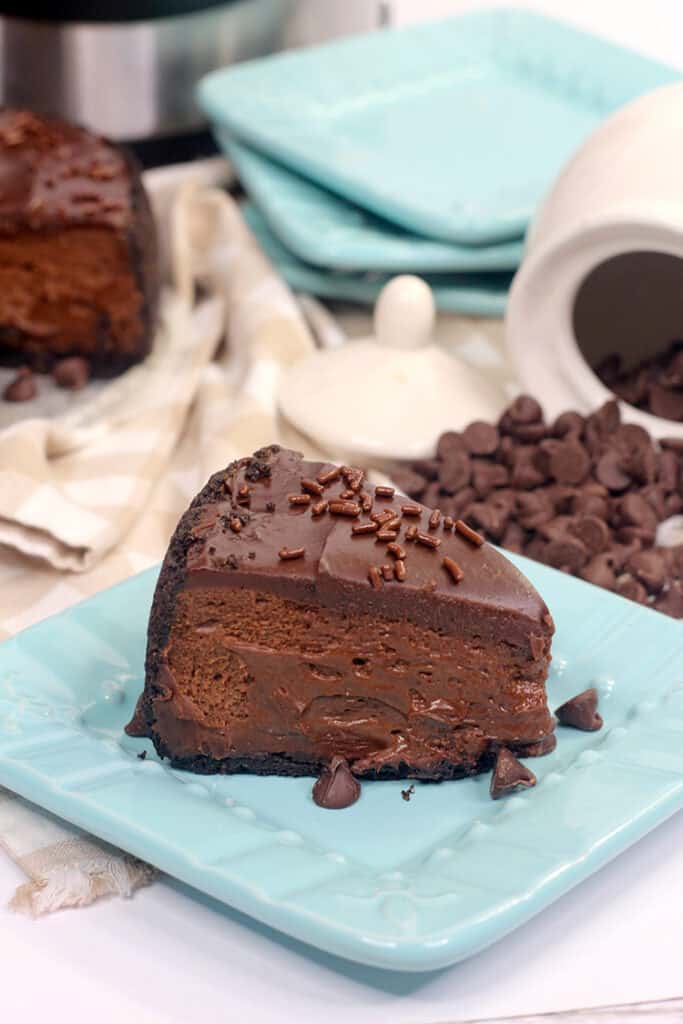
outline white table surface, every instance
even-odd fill
[[[0,909],[0,1002],[4,1020],[32,1021],[53,1015],[72,1024],[127,1022],[131,1024],[173,1024],[195,1020],[241,1024],[313,1024],[423,1024],[669,998],[683,995],[683,813],[678,814],[562,900],[489,950],[449,970],[429,975],[393,975],[350,965],[280,937],[170,881],[159,881],[129,901],[111,900],[86,909],[66,911],[34,921]],[[0,857],[0,897],[6,897],[22,879],[20,871]]]

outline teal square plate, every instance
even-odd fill
[[[521,261],[523,243],[521,239],[491,245],[467,246],[430,239],[410,233],[350,203],[239,142],[224,128],[217,126],[215,132],[217,141],[232,163],[244,187],[272,231],[299,260],[324,268],[351,271],[373,271],[397,273],[508,271],[516,269]]]
[[[385,284],[393,277],[390,273],[373,272],[357,273],[324,269],[303,262],[282,243],[271,230],[259,209],[250,203],[245,203],[242,208],[245,219],[263,250],[288,284],[295,290],[327,298],[373,305]],[[504,314],[512,276],[508,273],[481,272],[466,274],[425,274],[421,275],[432,287],[437,308],[444,312],[501,318]]]
[[[310,779],[191,775],[161,764],[148,743],[126,737],[123,731],[142,686],[147,617],[158,572],[145,572],[5,642],[0,648],[0,783],[59,816],[152,863],[194,887],[298,939],[351,960],[395,970],[416,971],[440,968],[472,955],[525,922],[683,806],[683,631],[681,623],[526,559],[513,558],[545,596],[558,625],[548,694],[553,707],[590,684],[598,687],[605,726],[598,734],[559,729],[556,752],[529,762],[540,779],[536,788],[493,803],[488,794],[489,776],[433,785],[417,783],[409,803],[401,797],[406,782],[365,783],[359,803],[344,811],[321,810],[312,802]]]
[[[507,9],[471,13],[439,22],[385,30],[300,51],[292,51],[211,72],[198,86],[198,100],[212,122],[226,126],[234,135],[328,189],[417,234],[470,245],[522,237],[538,203],[572,152],[609,113],[638,95],[680,78],[681,73],[567,25],[527,11]]]

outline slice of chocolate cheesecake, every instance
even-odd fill
[[[347,759],[355,775],[373,778],[408,777],[436,780],[468,775],[490,767],[501,745],[524,757],[548,752],[556,744],[545,689],[554,624],[546,606],[531,584],[510,562],[472,530],[385,488],[367,484],[360,470],[304,461],[299,454],[270,446],[214,475],[182,518],[172,540],[157,585],[149,626],[145,687],[127,732],[152,739],[158,752],[176,766],[199,772],[247,772],[290,775],[315,774],[335,756]]]

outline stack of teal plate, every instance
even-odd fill
[[[681,77],[676,71],[561,23],[526,11],[507,9],[473,13],[441,22],[384,30],[303,51],[292,51],[213,72],[199,84],[199,101],[213,124],[217,140],[232,161],[248,195],[245,216],[268,254],[292,287],[325,296],[371,303],[388,277],[401,272],[418,273],[431,282],[440,309],[483,315],[502,315],[511,278],[521,259],[525,231],[542,197],[573,151],[606,115],[635,96]]]

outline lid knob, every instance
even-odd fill
[[[427,283],[419,277],[412,275],[401,275],[394,278],[385,285],[378,297],[374,312],[374,331],[377,342],[383,346],[402,349],[412,349],[426,346],[432,342],[435,319],[435,303],[431,289]]]

